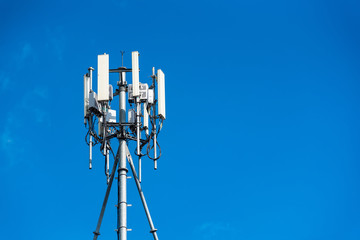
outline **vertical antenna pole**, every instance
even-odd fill
[[[89,169],[93,168],[92,167],[92,135],[90,134],[89,149]],[[89,124],[90,133],[92,131],[92,117],[90,117],[88,118]]]
[[[139,160],[138,158],[138,163],[139,181],[141,182],[142,175],[141,170],[141,159],[140,142],[141,135],[140,128],[140,117],[141,109],[140,97],[136,97],[136,102],[137,108],[136,112],[137,112],[137,146],[137,153]]]
[[[89,146],[89,169],[92,169],[92,145],[93,145],[92,143],[93,137],[90,133]],[[93,90],[92,89],[92,73],[94,69],[94,68],[90,67],[89,70],[88,68],[90,81],[89,86],[89,91]],[[92,125],[92,117],[89,117],[88,119],[89,123],[88,121],[90,131],[92,131],[93,126]]]
[[[123,56],[125,52],[126,51],[120,51],[122,58],[122,65],[121,65],[123,68]]]
[[[92,138],[93,138],[91,134],[90,134],[89,147],[89,169],[92,169],[92,144],[93,146],[92,142]],[[89,117],[88,119],[89,123],[89,127],[91,133],[92,130],[92,117]]]
[[[106,169],[107,183],[108,185],[110,177],[109,170],[110,163],[109,162],[109,150],[106,144],[105,148],[106,146]]]
[[[120,161],[118,171],[118,202],[117,206],[118,214],[118,226],[117,230],[118,240],[127,240],[127,181],[127,174],[128,170],[126,167],[126,151],[127,143],[124,137],[119,139]],[[126,123],[126,98],[125,77],[125,73],[121,73],[121,80],[119,84],[119,92],[120,90],[119,99],[119,111],[120,109],[119,118],[119,123]],[[121,127],[122,135],[126,134],[122,126]]]
[[[92,73],[94,69],[94,68],[91,67],[87,70],[89,70],[90,80],[90,90],[92,90]]]
[[[105,172],[107,181],[107,185],[109,182],[109,176],[110,178],[109,171],[109,157],[108,142],[106,139],[107,132],[106,129],[106,123],[107,107],[105,103],[104,102],[103,109],[103,117],[102,115],[103,122],[103,131],[102,129],[104,149],[103,150],[105,158]]]
[[[154,168],[156,171],[157,167],[157,158],[156,160],[157,156],[157,136],[155,131],[154,138],[154,160],[155,158],[154,163]],[[155,130],[156,132],[156,128],[155,126]]]
[[[157,141],[156,118],[156,104],[154,104],[153,107],[153,116],[154,122],[153,131],[154,137],[153,136],[154,153],[154,168],[156,171],[157,167],[157,159],[156,161],[157,155]],[[155,96],[156,88],[155,80],[156,78],[155,71],[155,67],[154,66],[152,70],[153,72],[153,78],[154,94]]]

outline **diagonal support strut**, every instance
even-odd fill
[[[111,173],[109,182],[107,188],[103,203],[98,221],[96,229],[93,233],[94,233],[94,235],[93,240],[97,240],[98,235],[100,235],[100,229],[102,221],[106,207],[108,199],[112,185],[115,174],[116,169],[119,161],[119,149],[116,156],[116,157],[114,160],[114,162]]]
[[[137,176],[135,168],[133,162],[128,146],[126,144],[126,154],[130,167],[132,171],[135,182],[141,199],[146,215],[151,229],[150,232],[153,234],[154,240],[158,240],[158,237],[156,232],[157,230],[154,226],[149,210],[147,205],[143,191],[142,191],[140,182]]]

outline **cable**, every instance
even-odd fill
[[[163,119],[160,119],[159,128],[158,126],[157,136],[158,136],[162,128],[163,123]]]
[[[90,129],[89,129],[86,134],[85,137],[85,141],[88,146],[91,144],[89,143],[87,138],[90,132]]]
[[[137,154],[137,146],[135,149],[134,153],[136,156],[140,156],[140,157],[144,156],[148,155],[146,154],[148,153],[144,154],[141,152],[143,147],[144,146],[146,145],[141,145],[140,148],[140,155]]]
[[[161,156],[162,152],[161,154],[161,148],[158,142],[158,140],[156,143],[158,147],[159,151],[159,156],[155,158],[153,158],[149,155],[150,151],[150,150],[154,148],[154,146],[153,144],[150,148],[150,142],[148,143],[147,150],[147,154],[146,154],[150,159],[154,160],[158,160]]]
[[[115,155],[112,149],[110,144],[108,145],[109,147],[109,149],[112,154],[114,158],[114,161],[116,159]]]

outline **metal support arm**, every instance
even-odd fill
[[[94,233],[94,237],[93,240],[96,240],[98,236],[99,234],[100,236],[100,229],[102,221],[106,207],[108,199],[113,181],[115,174],[116,169],[119,161],[119,150],[114,160],[114,162],[110,176],[110,179],[107,188],[103,203],[98,221],[96,229],[93,233]]]
[[[135,168],[128,146],[126,146],[126,154],[130,167],[132,171],[135,182],[141,199],[146,215],[151,229],[150,232],[153,234],[154,240],[158,240],[158,237],[156,232],[157,230],[154,226],[149,210],[146,202],[144,194],[141,188],[141,185],[137,176]]]

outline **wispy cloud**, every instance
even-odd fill
[[[33,89],[28,91],[22,95],[21,99],[14,104],[6,113],[4,117],[5,120],[3,125],[0,129],[0,149],[4,160],[2,169],[6,168],[10,168],[19,164],[25,159],[23,155],[25,151],[31,151],[31,138],[23,138],[23,134],[34,128],[41,126],[42,127],[46,127],[48,126],[43,124],[45,122],[49,123],[49,117],[47,112],[42,103],[48,99],[48,88],[36,86]]]
[[[10,96],[17,96],[11,99],[11,102],[7,102],[7,106],[3,110],[0,128],[0,150],[2,166],[2,171],[15,166],[25,159],[23,155],[26,150],[31,144],[31,139],[22,137],[32,128],[32,124],[39,124],[47,121],[48,115],[42,104],[48,97],[48,92],[46,88],[38,86],[34,86],[32,89],[28,87],[24,90],[15,85],[20,81],[15,80],[26,74],[23,71],[25,65],[33,64],[37,57],[37,55],[31,42],[26,41],[18,44],[12,55],[7,56],[8,61],[0,67],[0,92],[5,98],[5,102],[8,101]]]
[[[29,113],[28,120],[29,120],[33,122],[40,123],[42,123],[46,121],[48,117],[47,114],[46,109],[40,106],[42,102],[47,100],[48,98],[48,89],[44,87],[37,86],[35,87],[34,87],[32,91],[27,92],[23,97],[21,101],[21,105],[19,106],[22,111],[31,111],[31,116]]]
[[[10,81],[10,77],[5,74],[4,72],[0,72],[0,90],[3,91],[7,90],[9,86]]]
[[[39,97],[43,100],[49,99],[48,98],[48,89],[44,87],[40,87],[38,86],[33,89],[33,94],[38,97]]]
[[[5,120],[4,129],[2,133],[0,135],[0,139],[1,143],[0,143],[2,155],[2,170],[6,170],[9,168],[11,168],[21,161],[21,155],[24,151],[24,145],[16,141],[16,137],[17,135],[14,129],[17,123],[16,118],[13,114],[14,113],[8,113]]]
[[[20,72],[23,67],[24,64],[34,59],[34,56],[33,49],[30,43],[26,42],[22,44],[21,43],[11,56],[5,56],[8,61],[4,62],[5,63],[0,66],[0,91],[4,91],[8,90],[11,84],[11,80],[13,80],[15,74]]]
[[[32,54],[33,50],[31,44],[27,42],[27,43],[24,44],[21,51],[20,55],[18,59],[19,59],[19,61],[23,62]]]
[[[238,239],[240,230],[236,226],[232,226],[232,224],[231,223],[222,221],[212,222],[208,221],[210,222],[204,222],[201,224],[195,227],[194,232],[196,238],[199,239],[209,240],[214,239]]]
[[[13,143],[14,142],[12,137],[11,136],[9,132],[9,129],[5,129],[5,130],[1,135],[1,148],[4,150],[8,149]]]
[[[11,56],[9,57],[10,61],[9,63],[7,64],[13,68],[7,70],[12,71],[14,70],[14,66],[21,69],[23,65],[23,64],[31,62],[36,58],[36,52],[33,47],[33,44],[29,42],[23,42],[18,44],[17,48]]]
[[[6,56],[4,57],[8,60],[5,62],[0,67],[0,77],[9,79],[9,75],[11,79],[15,79],[24,74],[24,67],[28,66],[37,62],[38,56],[36,49],[34,49],[34,45],[30,42],[20,42],[15,44],[14,49]],[[6,87],[8,86],[7,84]]]
[[[62,61],[66,45],[66,34],[64,34],[64,29],[62,26],[58,26],[55,28],[47,29],[47,35],[48,41],[47,46],[52,52],[53,50],[55,57],[56,55],[57,60]]]

